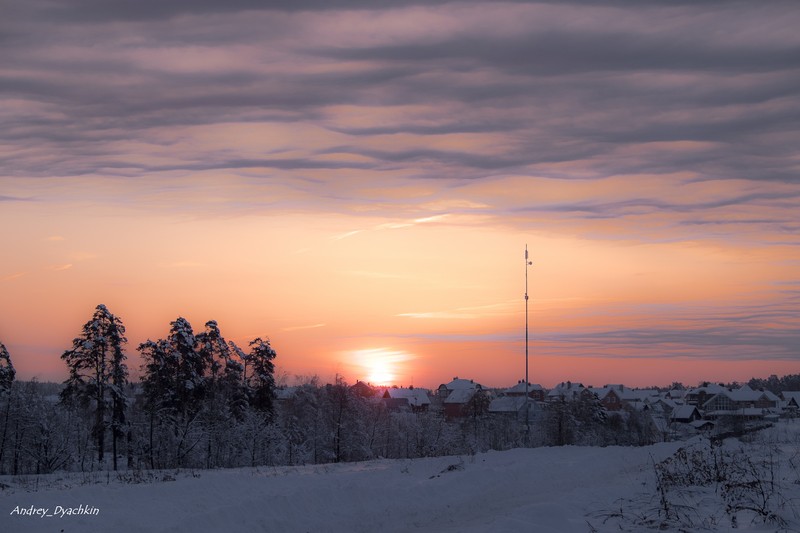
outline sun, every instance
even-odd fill
[[[388,348],[371,348],[353,351],[354,362],[368,383],[375,385],[395,385],[402,372],[403,368],[403,364],[414,356],[406,352]]]
[[[395,382],[396,376],[392,371],[390,365],[383,363],[376,363],[370,370],[367,376],[367,381],[372,384],[377,385],[390,385]]]

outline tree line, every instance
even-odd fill
[[[0,474],[35,474],[66,470],[201,468],[313,464],[381,458],[410,458],[473,453],[490,449],[502,450],[520,446],[581,445],[645,445],[657,440],[644,413],[608,414],[595,398],[572,402],[555,402],[538,411],[530,435],[516,418],[488,415],[486,396],[466,417],[446,420],[440,404],[425,412],[396,412],[374,396],[364,394],[338,377],[334,383],[321,384],[316,377],[306,378],[278,401],[274,365],[276,354],[268,339],[256,338],[244,349],[224,338],[216,321],[207,321],[202,332],[195,333],[190,323],[181,316],[171,323],[166,338],[142,342],[137,348],[142,360],[139,382],[130,383],[125,351],[127,341],[124,323],[101,304],[61,357],[70,373],[63,385],[18,381],[7,349],[0,342]],[[797,375],[765,380],[772,386],[793,382]]]
[[[0,473],[39,473],[68,468],[83,470],[108,467],[118,470],[120,456],[127,459],[127,466],[164,467],[196,466],[200,449],[204,451],[203,466],[220,466],[223,454],[232,452],[221,448],[234,445],[221,437],[238,424],[268,426],[274,418],[275,383],[274,378],[276,352],[268,340],[257,338],[250,342],[248,351],[223,338],[216,321],[208,321],[203,332],[195,334],[190,323],[181,316],[171,323],[166,339],[148,340],[136,347],[143,360],[140,383],[130,384],[125,352],[127,340],[122,320],[101,303],[61,358],[68,368],[69,376],[55,398],[35,382],[15,386],[15,372],[8,350],[0,343],[0,398],[3,402],[2,427],[0,431]],[[109,451],[111,459],[110,465],[106,460]]]

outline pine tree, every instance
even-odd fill
[[[272,416],[274,409],[275,387],[274,373],[275,369],[274,360],[277,354],[271,346],[270,341],[257,338],[250,343],[251,350],[247,358],[247,364],[252,368],[252,373],[247,379],[250,392],[250,402],[253,407]]]
[[[200,355],[197,350],[197,340],[194,334],[190,323],[183,317],[179,317],[170,324],[171,328],[169,335],[166,341],[169,355],[174,361],[174,370],[176,371],[175,388],[176,406],[180,412],[194,414],[200,409],[205,393],[205,376],[207,369],[206,361]]]
[[[61,357],[67,363],[70,373],[60,397],[65,404],[76,400],[80,405],[94,410],[93,434],[97,440],[98,460],[102,463],[104,455],[105,435],[108,426],[107,413],[111,416],[112,437],[114,450],[116,450],[116,442],[123,424],[126,403],[124,387],[127,383],[127,368],[124,363],[125,357],[122,346],[127,342],[123,322],[102,304],[97,306],[91,320],[83,326],[82,335],[74,339],[72,349],[65,351]],[[116,468],[116,453],[114,459],[114,468]]]
[[[0,393],[10,389],[15,377],[15,370],[11,361],[9,353],[5,346],[0,341]]]
[[[12,409],[12,386],[15,376],[15,370],[12,364],[9,353],[5,346],[0,341],[0,400],[5,400],[3,407],[2,428],[0,432],[0,473],[3,473],[3,459],[10,427],[10,417]]]
[[[155,455],[156,443],[156,423],[163,413],[176,412],[178,404],[176,384],[179,374],[177,360],[170,352],[168,342],[162,339],[155,341],[149,339],[137,348],[141,355],[143,361],[142,368],[142,385],[145,411],[148,415],[148,422],[147,459],[151,468],[156,469]]]
[[[222,400],[235,414],[240,415],[242,410],[246,403],[246,397],[244,389],[244,365],[239,361],[241,352],[235,344],[226,342],[221,334],[216,321],[211,320],[205,324],[206,329],[204,333],[197,335],[198,351],[201,358],[209,371],[206,376],[208,392],[213,401]]]

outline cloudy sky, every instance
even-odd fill
[[[525,244],[534,263],[529,270],[532,380],[548,387],[561,380],[640,385],[800,373],[800,9],[795,1],[733,2],[602,1],[516,2],[299,0],[289,2],[156,0],[0,0],[0,341],[7,346],[21,377],[60,380],[67,374],[59,356],[101,302],[128,325],[130,367],[138,370],[137,343],[166,336],[170,321],[184,315],[198,331],[214,318],[226,337],[240,344],[268,335],[286,374],[435,386],[457,375],[501,387],[524,377]]]

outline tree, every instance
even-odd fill
[[[195,414],[200,409],[202,400],[205,394],[205,375],[207,368],[206,361],[196,350],[197,340],[193,332],[191,324],[183,317],[179,317],[170,324],[171,328],[167,340],[167,351],[172,361],[172,369],[176,372],[174,388],[177,409],[184,414],[188,413]]]
[[[244,379],[244,365],[238,360],[241,356],[241,350],[233,343],[227,343],[221,334],[216,321],[211,320],[205,324],[206,330],[197,336],[198,353],[207,370],[205,378],[207,399],[213,402],[220,402],[236,414],[240,415],[247,402]]]
[[[11,410],[12,410],[12,393],[11,389],[15,376],[15,371],[11,361],[10,356],[5,346],[0,341],[0,399],[5,398],[5,403],[3,411],[3,427],[0,433],[0,472],[3,472],[3,457],[6,446],[8,434]]]
[[[74,339],[72,349],[65,351],[61,357],[66,363],[70,373],[61,396],[62,402],[67,403],[77,401],[81,406],[94,410],[94,423],[92,431],[97,443],[99,461],[103,462],[106,430],[109,425],[107,415],[110,408],[113,448],[115,453],[117,439],[124,421],[124,414],[127,402],[125,396],[124,387],[127,382],[127,371],[123,346],[127,341],[123,322],[108,310],[105,305],[100,304],[96,308],[91,320],[84,325],[81,336]],[[113,465],[117,470],[117,458],[114,452]]]
[[[275,370],[274,360],[277,354],[271,346],[270,341],[257,338],[250,342],[251,350],[246,359],[246,364],[252,368],[251,376],[245,376],[250,392],[250,402],[253,407],[272,416],[274,412],[275,384],[274,374]]]
[[[219,466],[226,456],[230,457],[236,447],[230,442],[232,415],[238,420],[242,420],[247,402],[244,386],[242,364],[233,358],[231,348],[222,336],[216,321],[210,320],[205,325],[205,331],[196,336],[198,354],[205,366],[204,385],[204,405],[202,418],[206,433],[206,467]]]
[[[1,393],[10,389],[15,377],[15,370],[11,361],[9,353],[5,346],[0,341],[0,393]]]

